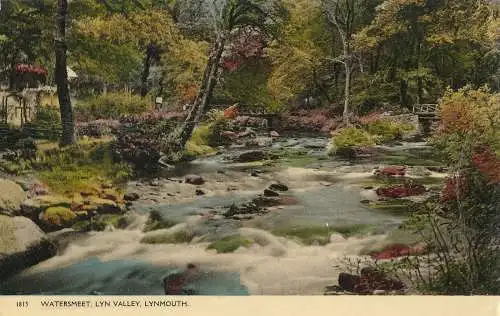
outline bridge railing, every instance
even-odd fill
[[[438,104],[415,104],[413,107],[413,112],[416,113],[437,113],[438,111]]]

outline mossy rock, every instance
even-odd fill
[[[230,253],[235,251],[241,247],[248,247],[252,245],[253,241],[247,238],[240,235],[234,235],[232,236],[228,236],[221,239],[210,244],[206,249],[215,249],[219,253]]]
[[[62,207],[69,208],[73,210],[73,206],[79,203],[72,200],[74,199],[61,196],[47,195],[41,195],[24,201],[21,205],[21,214],[30,218],[37,218],[39,214],[43,212],[47,209],[51,207]]]
[[[153,244],[173,244],[190,243],[194,236],[191,232],[185,230],[181,230],[173,232],[168,230],[158,230],[151,233],[147,234],[141,239],[140,243]]]
[[[40,220],[44,223],[50,226],[63,227],[68,227],[72,225],[77,216],[74,212],[72,212],[69,208],[61,206],[57,206],[55,207],[51,207],[47,208],[44,212],[40,214]]]
[[[338,233],[342,234],[346,238],[358,235],[365,235],[373,232],[374,230],[372,226],[366,225],[346,225],[344,226],[331,227],[321,226],[295,226],[279,228],[272,231],[273,234],[277,236],[281,236],[298,240],[305,245],[325,245],[329,243],[331,234]]]
[[[333,136],[329,146],[328,153],[329,155],[335,154],[339,152],[343,152],[347,149],[351,148],[368,147],[375,145],[376,143],[372,135],[365,131],[361,129],[353,127],[349,127],[341,130]]]
[[[143,232],[148,232],[163,229],[167,229],[172,227],[178,224],[178,222],[167,219],[166,219],[157,211],[154,210],[149,213],[149,217],[145,224],[145,226],[143,230]]]
[[[186,144],[184,155],[186,158],[193,158],[201,156],[207,156],[212,155],[216,153],[216,150],[208,145],[198,144],[192,141],[188,141]]]

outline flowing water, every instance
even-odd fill
[[[25,271],[0,285],[0,294],[88,294],[111,295],[163,295],[162,281],[163,277],[184,268],[188,264],[195,264],[199,269],[196,279],[185,286],[202,295],[275,295],[290,294],[313,295],[322,294],[325,286],[335,284],[338,273],[346,267],[335,267],[347,257],[359,257],[359,252],[367,246],[382,241],[390,231],[398,227],[405,216],[371,209],[359,202],[366,198],[358,182],[371,176],[372,165],[357,164],[325,159],[321,147],[325,145],[325,139],[287,140],[284,146],[309,149],[315,158],[309,166],[297,167],[276,166],[268,168],[261,176],[253,177],[248,174],[250,169],[260,168],[253,164],[245,165],[226,162],[224,155],[202,159],[181,165],[159,176],[160,185],[150,188],[131,183],[132,189],[154,190],[155,202],[141,200],[134,204],[130,213],[134,221],[127,229],[87,233],[74,238],[60,254]],[[232,204],[246,202],[267,187],[274,180],[280,180],[291,188],[283,194],[294,202],[279,208],[273,208],[268,214],[243,222],[217,217],[213,218],[197,215],[204,212],[223,209]],[[378,233],[359,237],[335,238],[325,245],[304,245],[296,240],[273,235],[274,230],[294,225],[319,226],[324,227],[368,225],[376,228]],[[150,210],[158,210],[164,217],[183,223],[177,226],[188,227],[200,238],[184,244],[145,244],[140,242],[145,235],[142,230]],[[250,247],[241,247],[232,253],[219,253],[207,249],[209,242],[230,234],[238,234],[255,241]],[[172,178],[194,173],[203,176],[207,181],[202,187],[208,192],[205,196],[195,196],[190,188]],[[407,144],[397,150],[425,150],[421,144]],[[164,194],[173,190],[184,193],[187,187],[190,191],[181,198]],[[225,190],[229,184],[239,187],[236,191]]]

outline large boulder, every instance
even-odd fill
[[[34,222],[27,218],[23,217],[12,217],[0,215],[0,280],[4,279],[22,270],[54,256],[57,252],[55,245],[47,239],[45,234],[41,230]]]
[[[21,186],[12,181],[4,179],[0,179],[0,214],[11,216],[18,215],[21,209],[21,203],[27,199],[27,195]]]

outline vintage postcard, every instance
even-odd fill
[[[14,297],[78,297],[70,299],[43,299],[36,305],[46,311],[93,308],[156,308],[189,306],[188,296],[312,296],[331,299],[362,296],[367,301],[395,296],[500,296],[500,0],[0,0],[0,299],[13,299],[11,309],[20,311],[31,303]],[[494,315],[498,305],[491,299],[482,306]],[[287,305],[293,314],[313,303]],[[145,299],[136,296],[161,296],[165,299]]]

